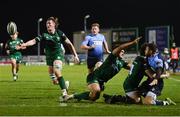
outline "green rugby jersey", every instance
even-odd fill
[[[100,67],[94,71],[94,75],[97,79],[98,77],[98,80],[105,82],[107,82],[109,80],[119,72],[122,68],[126,68],[128,64],[129,63],[125,62],[122,58],[117,57],[111,53]]]
[[[10,55],[13,55],[11,54],[16,55],[20,55],[18,54],[22,55],[21,54],[20,50],[16,50],[16,46],[22,44],[23,42],[23,40],[19,38],[14,39],[16,40],[9,39],[7,42],[7,50],[11,51],[10,52]]]
[[[128,75],[123,84],[123,85],[125,92],[127,92],[134,91],[138,88],[139,84],[143,78],[145,74],[145,67],[144,69],[145,60],[144,56],[137,56],[133,62],[133,63],[130,70]]]
[[[35,38],[36,40],[36,41],[40,42],[38,41],[43,41],[43,44],[45,44],[44,47],[45,47],[45,51],[46,57],[50,57],[55,55],[59,55],[60,53],[60,56],[63,56],[63,51],[61,47],[61,44],[64,43],[65,39],[67,38],[66,36],[62,31],[58,30],[53,34],[45,33],[42,34],[42,36],[39,36]]]

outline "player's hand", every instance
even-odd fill
[[[96,46],[97,45],[93,44],[90,46],[90,49],[94,49]]]
[[[74,62],[77,64],[80,62],[78,56],[74,56]]]
[[[110,54],[112,52],[108,50],[107,53]]]
[[[150,86],[157,85],[158,81],[159,80],[155,79],[149,84]]]
[[[137,44],[142,37],[142,36],[138,37],[133,41]]]
[[[163,73],[160,77],[161,78],[165,78],[165,79],[169,78],[170,74],[171,73],[165,72],[167,73]]]
[[[10,54],[10,50],[8,50],[5,52],[9,55]]]
[[[22,43],[21,46],[22,47],[27,47],[27,44],[26,43]]]
[[[20,50],[21,48],[20,44],[19,46],[18,44],[15,48],[17,49],[15,50]]]

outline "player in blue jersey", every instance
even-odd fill
[[[140,85],[139,90],[141,95],[144,96],[143,103],[143,104],[150,105],[167,105],[172,104],[177,105],[169,98],[168,97],[165,101],[159,100],[157,100],[157,96],[160,96],[164,86],[163,78],[162,80],[161,76],[165,69],[164,70],[164,65],[163,60],[159,55],[157,52],[157,48],[155,44],[151,43],[147,45],[149,46],[147,48],[146,46],[145,54],[147,58],[147,62],[148,66],[149,67],[151,71],[155,73],[155,76],[151,77],[150,77]]]
[[[163,87],[162,79],[159,79],[159,85],[157,82],[157,86],[154,86],[154,81],[155,83],[153,76],[154,77],[162,78],[166,76],[167,78],[167,74],[158,73],[158,69],[164,68],[163,67],[163,62],[159,55],[157,53],[153,54],[156,50],[154,45],[152,44],[144,44],[141,48],[141,56],[137,56],[135,60],[134,60],[130,71],[128,76],[125,80],[123,86],[124,90],[126,94],[125,96],[119,95],[112,95],[104,94],[103,97],[105,98],[105,102],[110,104],[115,103],[120,103],[118,102],[125,103],[140,103],[141,101],[141,95],[145,96],[144,101],[143,99],[143,104],[153,104],[149,102],[156,102],[156,105],[169,105],[170,103],[175,104],[173,101],[168,98],[164,101],[160,101],[156,100],[155,95],[159,95]],[[140,87],[138,87],[145,73],[148,77],[148,80],[144,82],[143,83]],[[149,71],[151,69],[155,70],[154,71],[154,73]],[[146,60],[145,57],[145,53],[148,58]],[[152,96],[155,96],[153,101]],[[148,67],[146,67],[146,64],[148,64]],[[147,93],[148,91],[148,95],[146,95]]]
[[[107,42],[106,41],[104,35],[103,35],[99,33],[100,29],[99,30],[100,25],[97,23],[93,23],[91,26],[91,34],[89,34],[84,38],[86,39],[82,42],[81,47],[81,49],[88,50],[87,62],[88,72],[88,73],[92,73],[93,69],[94,71],[95,66],[98,67],[102,64],[103,60],[103,45],[104,47],[104,48],[107,53],[111,53],[108,48]]]

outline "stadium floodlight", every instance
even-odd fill
[[[86,34],[87,28],[87,19],[91,16],[89,14],[85,16],[84,19],[84,31]]]
[[[40,22],[44,21],[43,20],[43,18],[39,18],[37,24],[37,35],[40,36]],[[40,42],[38,42],[38,61],[40,61]]]

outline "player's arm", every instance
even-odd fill
[[[25,46],[17,45],[16,48],[16,50],[22,50],[27,48]]]
[[[142,37],[139,37],[137,38],[132,41],[122,44],[113,50],[112,52],[115,56],[119,56],[119,54],[121,51],[122,50],[128,48],[128,47],[138,43],[139,41]]]
[[[82,43],[80,47],[82,49],[86,50],[90,50],[95,48],[95,45],[94,44],[90,45],[88,45],[89,40],[87,36],[84,41]]]
[[[65,42],[66,46],[67,45],[71,52],[74,56],[75,62],[78,63],[79,63],[79,59],[75,49],[73,45],[70,40],[66,37],[64,38],[66,38],[64,42]]]
[[[9,56],[10,53],[10,50],[8,44],[6,42],[5,46],[6,52]]]
[[[27,48],[24,46],[22,46],[20,45],[24,43],[23,40],[20,40],[20,44],[16,46],[16,50],[22,50]]]
[[[105,51],[109,54],[111,53],[111,52],[108,47],[107,41],[105,40],[104,39],[103,43]]]
[[[149,84],[150,86],[155,85],[158,83],[158,79],[162,78],[161,77],[162,71],[163,73],[163,68],[159,67],[157,68],[156,69],[155,76],[152,82]]]
[[[22,47],[27,47],[35,45],[37,41],[36,42],[36,38],[35,38],[31,40],[30,40],[25,43],[21,44]]]
[[[146,69],[145,72],[147,77],[154,79],[156,77],[156,73],[152,70],[150,69]],[[162,74],[161,73],[160,78],[167,78],[171,75],[167,72],[166,72]]]
[[[131,68],[131,63],[129,62],[125,62],[124,69],[130,70]]]

